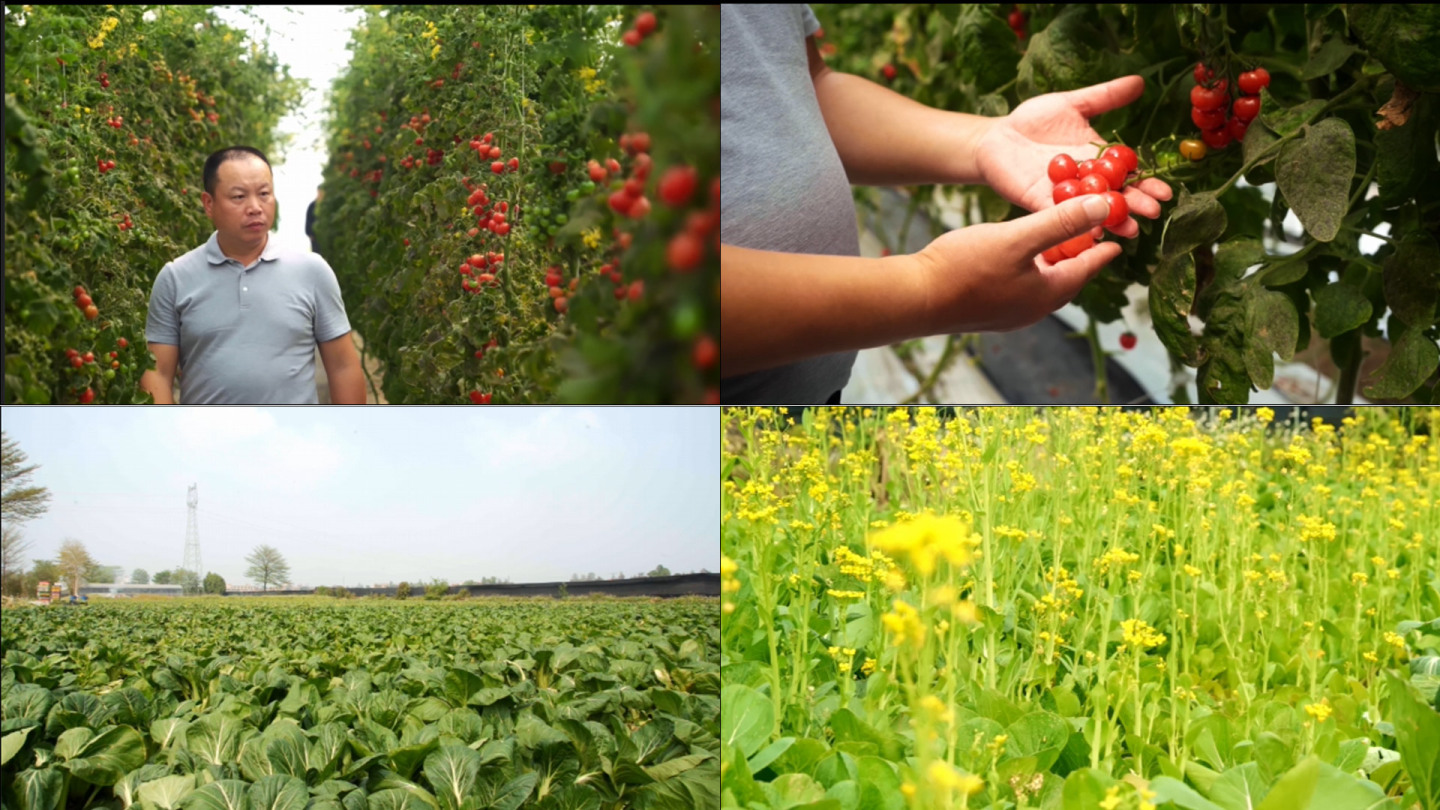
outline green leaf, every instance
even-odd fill
[[[1188,318],[1194,301],[1196,280],[1194,262],[1189,253],[1172,259],[1162,261],[1151,280],[1149,287],[1149,303],[1153,322],[1157,335],[1169,351],[1188,365],[1196,365],[1199,361],[1197,342],[1189,327]]]
[[[893,765],[885,760],[875,757],[860,757],[857,763],[857,781],[860,792],[860,807],[870,810],[903,810],[905,802],[900,790],[901,783]]]
[[[1321,288],[1315,295],[1315,326],[1322,338],[1330,339],[1356,328],[1370,320],[1372,313],[1372,304],[1360,289],[1344,282],[1337,282]]]
[[[157,779],[141,785],[137,791],[137,797],[141,804],[148,808],[159,808],[163,810],[174,810],[179,807],[181,801],[195,789],[195,775],[175,775]]]
[[[1399,399],[1409,396],[1440,366],[1440,348],[1419,329],[1411,327],[1391,347],[1391,353],[1373,375],[1371,384],[1364,389],[1365,397],[1375,399]]]
[[[227,779],[210,783],[188,795],[181,804],[183,810],[249,810],[248,784],[244,781]]]
[[[1434,138],[1440,107],[1434,94],[1423,94],[1414,100],[1407,122],[1402,126],[1376,132],[1374,137],[1376,156],[1376,179],[1379,189],[1378,201],[1386,208],[1393,208],[1416,196],[1432,179],[1440,160],[1436,155]]]
[[[68,760],[78,755],[79,753],[95,734],[93,730],[86,727],[76,727],[68,730],[61,734],[54,744],[54,755],[63,760]]]
[[[538,780],[538,774],[532,771],[513,778],[506,782],[496,791],[487,797],[488,801],[479,806],[491,810],[517,810],[526,800],[534,790]]]
[[[1304,760],[1281,777],[1270,790],[1265,799],[1259,806],[1257,810],[1306,810],[1310,805],[1320,774],[1321,761],[1313,756]]]
[[[1199,246],[1213,244],[1224,234],[1227,224],[1225,209],[1211,192],[1191,195],[1183,191],[1177,205],[1165,225],[1161,254],[1162,259],[1173,259],[1190,253]]]
[[[1348,198],[1356,164],[1355,137],[1348,123],[1342,118],[1327,118],[1309,127],[1302,139],[1286,143],[1282,148],[1276,166],[1276,177],[1279,189],[1308,233],[1321,242],[1333,241],[1348,209]]]
[[[399,748],[390,751],[388,756],[395,772],[406,778],[411,778],[417,768],[422,761],[439,747],[439,740],[435,738],[423,743]]]
[[[722,726],[721,737],[723,747],[738,751],[741,756],[747,758],[753,755],[769,740],[774,722],[773,707],[769,699],[754,689],[741,685],[730,685],[723,688],[721,701],[724,708],[721,721]]]
[[[0,766],[8,763],[23,747],[29,734],[34,729],[32,727],[6,735],[0,739]]]
[[[1284,362],[1293,356],[1299,335],[1299,315],[1292,301],[1282,293],[1272,292],[1257,287],[1253,289],[1247,301],[1247,313],[1248,327],[1245,334],[1245,365],[1251,381],[1257,388],[1268,389],[1273,382],[1273,354],[1278,354]]]
[[[99,785],[112,785],[126,773],[139,767],[145,762],[146,754],[144,743],[139,733],[129,726],[112,726],[89,740],[76,756],[65,764],[75,777],[83,781]]]
[[[1252,810],[1263,800],[1267,792],[1267,787],[1260,773],[1259,765],[1253,762],[1247,762],[1226,771],[1215,780],[1209,792],[1210,799],[1225,810]]]
[[[1071,773],[1065,780],[1062,794],[1063,810],[1095,810],[1105,798],[1106,790],[1117,782],[1108,774],[1098,769],[1085,768]]]
[[[1416,90],[1432,93],[1440,92],[1440,8],[1427,4],[1402,5],[1388,4],[1347,4],[1345,8],[1351,31],[1373,57],[1398,79]]]
[[[1167,776],[1160,776],[1150,782],[1149,789],[1155,792],[1156,796],[1152,801],[1157,804],[1168,802],[1186,810],[1221,810],[1220,806],[1203,797],[1192,788],[1182,782]]]
[[[274,774],[260,778],[249,787],[249,798],[251,810],[305,810],[309,800],[309,795],[304,781],[297,777],[280,774]]]
[[[67,787],[66,773],[62,770],[53,768],[36,769],[32,768],[22,772],[15,778],[13,789],[19,810],[59,810],[65,806]]]
[[[466,796],[476,784],[480,765],[480,754],[464,746],[446,746],[431,754],[425,759],[424,774],[434,790],[435,796],[443,810],[460,810]]]
[[[242,724],[239,719],[229,714],[212,713],[201,717],[191,725],[186,734],[186,746],[188,750],[209,764],[222,765],[236,761],[241,741]]]
[[[1037,760],[1033,772],[1048,771],[1064,749],[1069,737],[1069,727],[1066,721],[1058,715],[1043,711],[1034,711],[1021,718],[1006,729],[1009,739],[1004,752],[1004,761],[1034,756]]]
[[[752,773],[757,772],[763,769],[788,750],[797,740],[793,737],[785,737],[770,744],[749,759],[749,768]]]
[[[1393,724],[1402,762],[1413,786],[1423,810],[1437,810],[1440,806],[1440,758],[1435,755],[1440,749],[1440,715],[1414,698],[1405,682],[1392,674],[1387,674],[1388,700],[1388,715]]]
[[[429,806],[412,792],[401,789],[389,789],[369,794],[366,800],[369,810],[430,810]]]
[[[1409,234],[1402,240],[1393,254],[1386,259],[1383,271],[1383,283],[1386,302],[1397,317],[1407,324],[1424,327],[1436,322],[1436,302],[1440,299],[1440,247],[1429,233],[1417,231]]]

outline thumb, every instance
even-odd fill
[[[1095,226],[1102,224],[1109,214],[1110,207],[1108,199],[1104,195],[1087,194],[1071,199],[1016,221],[1025,225],[1026,233],[1018,240],[1029,252],[1038,253],[1089,231]]]

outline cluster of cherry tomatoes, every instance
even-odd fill
[[[1193,161],[1202,159],[1209,149],[1223,149],[1233,141],[1243,140],[1249,124],[1259,114],[1261,103],[1258,95],[1261,89],[1269,85],[1270,77],[1264,67],[1242,73],[1237,80],[1242,95],[1234,99],[1229,115],[1225,109],[1229,101],[1228,80],[1222,77],[1216,80],[1214,71],[1202,62],[1197,64],[1194,70],[1196,85],[1191,91],[1192,120],[1201,131],[1201,140],[1184,140],[1180,145],[1181,154]]]
[[[97,159],[97,166],[102,175],[116,167],[116,163],[112,160],[101,159]]]
[[[629,47],[637,47],[649,34],[653,32],[657,24],[657,19],[654,13],[647,11],[638,15],[632,28],[626,31],[622,38],[623,43]]]
[[[1129,214],[1128,204],[1121,191],[1130,174],[1138,170],[1138,157],[1132,148],[1124,145],[1114,145],[1105,149],[1098,158],[1085,160],[1077,164],[1070,155],[1061,154],[1054,157],[1047,168],[1048,176],[1054,184],[1053,199],[1056,204],[1073,197],[1088,194],[1104,195],[1110,205],[1110,214],[1103,223],[1104,227],[1112,230],[1125,221]],[[1077,256],[1094,244],[1094,236],[1088,231],[1046,251],[1042,255],[1052,263]]]
[[[123,127],[123,117],[118,116],[114,116],[106,120],[107,125],[117,129]]]
[[[98,308],[94,305],[93,301],[86,291],[83,286],[75,286],[73,293],[76,305],[84,314],[87,320],[95,320],[98,316]]]
[[[1027,35],[1027,27],[1028,15],[1017,7],[1010,12],[1008,19],[1008,24],[1017,37],[1017,39],[1024,39]]]

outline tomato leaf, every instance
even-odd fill
[[[1418,328],[1412,326],[1392,344],[1390,356],[1374,373],[1371,384],[1364,389],[1365,397],[1379,399],[1397,399],[1409,396],[1440,366],[1440,348]]]
[[[1356,153],[1354,133],[1347,122],[1340,118],[1327,118],[1310,127],[1301,140],[1288,142],[1281,150],[1276,166],[1276,178],[1280,190],[1307,232],[1319,241],[1328,242],[1335,238],[1348,208],[1348,198],[1356,164]],[[1324,171],[1317,171],[1315,167],[1324,167]]]

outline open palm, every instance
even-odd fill
[[[1008,200],[1033,212],[1053,206],[1053,186],[1047,174],[1048,163],[1058,154],[1066,153],[1078,161],[1096,157],[1101,150],[1093,144],[1104,140],[1089,124],[1089,119],[1137,100],[1144,91],[1144,79],[1138,76],[1126,76],[1100,85],[1042,95],[1025,101],[991,127],[979,143],[977,159],[983,181]],[[1123,190],[1131,212],[1153,219],[1160,215],[1160,202],[1172,197],[1169,185],[1152,177]],[[1130,218],[1113,230],[1119,236],[1130,238],[1139,233],[1138,224]]]

